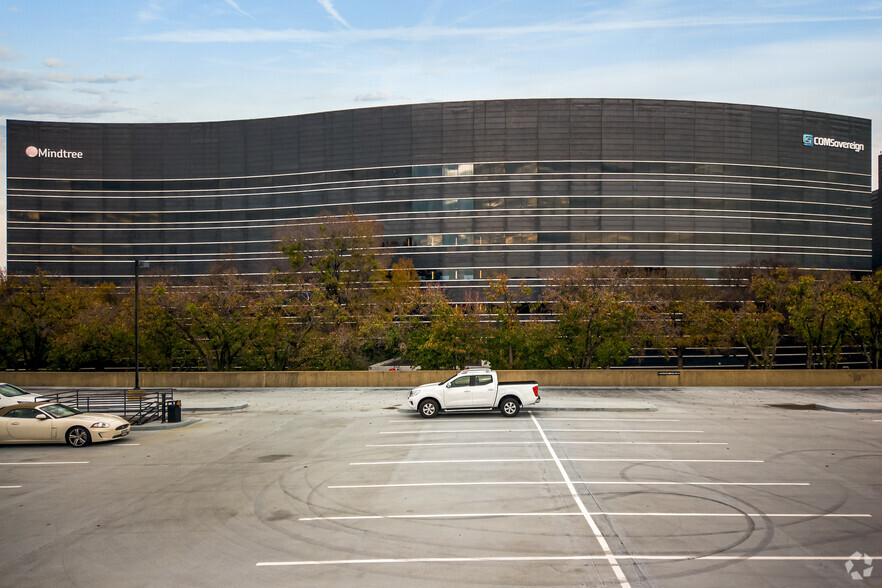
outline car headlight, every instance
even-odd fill
[[[103,422],[96,422],[91,425],[91,428],[110,428],[110,424]]]

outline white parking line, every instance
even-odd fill
[[[89,461],[69,461],[65,462],[0,462],[0,466],[19,466],[42,465],[74,465],[89,464]]]
[[[407,514],[395,515],[349,515],[314,517],[300,517],[299,521],[375,520],[380,519],[458,519],[518,517],[562,517],[583,516],[583,513],[571,512],[537,512],[521,513],[513,512],[508,513]],[[684,512],[607,512],[599,511],[588,513],[593,516],[650,517],[705,517],[800,518],[872,518],[872,514],[860,513],[706,513]]]
[[[608,563],[611,567],[622,588],[630,588],[629,582],[621,569],[606,540],[579,496],[579,494],[549,441],[534,415],[530,414],[531,419],[542,437],[547,449],[553,458],[564,481],[568,488],[573,499],[582,513],[601,549]]]
[[[330,560],[281,561],[273,562],[258,562],[255,567],[288,566],[322,566],[376,564],[446,563],[529,562],[571,562],[609,560],[608,555],[575,555],[573,556],[510,556],[488,557],[442,557]],[[672,555],[645,555],[623,554],[611,556],[618,560],[647,561],[746,561],[769,562],[842,562],[853,559],[854,555],[834,556],[761,556],[757,555],[739,556],[710,555],[706,556],[692,554]],[[882,554],[870,556],[871,560],[882,558]]]
[[[519,441],[503,442],[449,442],[427,443],[380,444],[368,444],[364,447],[426,447],[449,446],[472,446],[495,445],[540,445],[544,442],[530,441]],[[729,445],[725,442],[650,442],[628,441],[554,441],[555,444],[562,445],[691,445]]]
[[[400,431],[382,431],[378,433],[381,435],[425,434],[449,434],[472,433],[500,433],[527,432],[536,433],[535,429],[470,429],[448,430],[422,430]],[[641,429],[545,429],[546,432],[570,432],[574,433],[591,432],[616,433],[705,433],[701,430],[665,430],[653,429],[649,430]]]
[[[350,485],[328,485],[327,489],[355,489],[378,488],[411,487],[439,487],[462,486],[496,486],[561,485],[579,484],[584,485],[636,485],[640,486],[649,485],[676,486],[810,486],[808,482],[684,482],[662,481],[622,481],[618,480],[572,481],[516,481],[450,482],[415,483],[368,484]]]
[[[515,458],[513,459],[475,459],[431,460],[356,462],[349,463],[350,466],[389,465],[463,463],[521,463],[554,461],[550,458]],[[712,463],[766,463],[762,460],[734,459],[673,459],[651,458],[558,458],[562,461],[579,462],[625,462],[629,463],[658,462]]]
[[[666,419],[644,418],[612,418],[590,417],[573,417],[569,418],[563,417],[547,417],[543,416],[540,420],[543,422],[548,421],[607,421],[620,422],[624,421],[633,422],[680,422],[680,419]]]
[[[611,421],[618,422],[622,421],[635,422],[680,422],[680,419],[635,418],[581,417],[573,417],[569,418],[561,417],[546,417],[542,416],[540,421]],[[499,422],[500,420],[498,416],[483,418],[471,418],[468,422]],[[418,419],[396,419],[387,421],[390,423],[408,423],[412,424]]]
[[[7,486],[0,486],[0,489],[17,489],[23,487],[19,485],[9,485]]]

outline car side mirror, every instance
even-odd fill
[[[36,416],[36,420],[47,420],[49,417],[43,414],[41,414]]]
[[[446,388],[450,388],[452,385],[452,383],[447,383],[446,386]]]

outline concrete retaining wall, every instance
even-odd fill
[[[501,380],[536,380],[543,386],[610,387],[797,387],[882,386],[882,370],[708,370],[609,369],[605,370],[560,370],[500,371]],[[333,372],[140,372],[140,387],[201,388],[323,387],[412,387],[425,383],[440,381],[454,375],[454,371],[426,371],[381,372],[361,371]],[[96,387],[125,388],[134,386],[133,372],[0,372],[0,380],[26,388],[37,387],[91,388]]]

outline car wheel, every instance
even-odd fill
[[[519,413],[520,409],[520,404],[516,398],[510,397],[506,397],[500,404],[500,410],[503,415],[507,417],[514,417]]]
[[[84,427],[76,426],[68,430],[66,434],[66,440],[68,445],[75,447],[82,447],[88,445],[91,441],[89,433]]]
[[[419,412],[422,417],[427,418],[432,418],[436,416],[440,410],[438,402],[433,399],[427,399],[420,402],[419,407]]]

